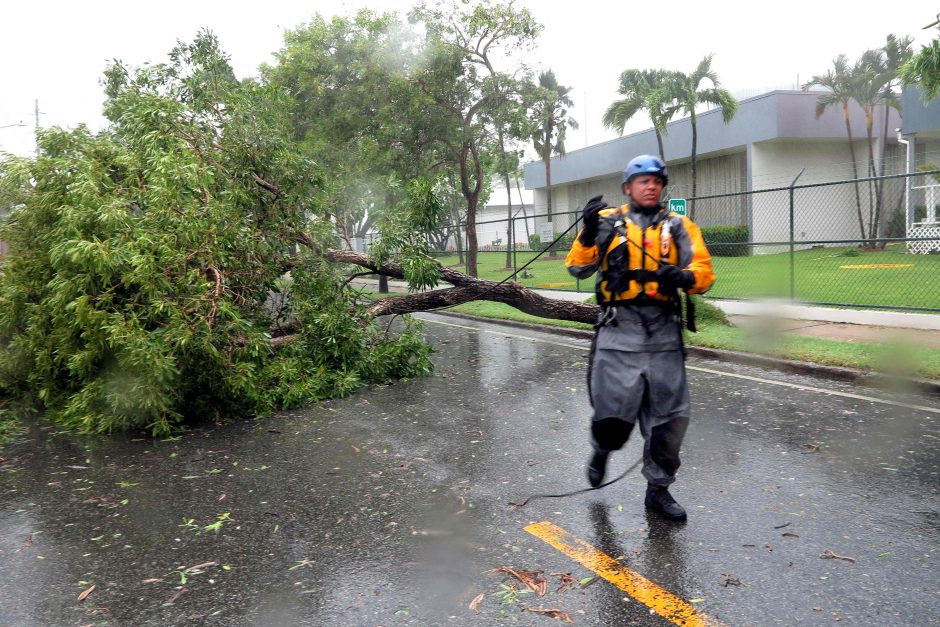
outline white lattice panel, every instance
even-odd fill
[[[916,254],[940,253],[940,223],[925,223],[912,226],[908,233],[908,237],[913,238],[937,238],[928,240],[908,242],[907,247],[909,253]]]

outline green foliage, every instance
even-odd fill
[[[380,223],[382,238],[370,247],[370,254],[379,263],[395,262],[401,264],[405,279],[412,290],[428,289],[436,286],[440,279],[440,268],[431,255],[431,247],[426,234],[440,227],[445,222],[446,210],[438,183],[425,179],[417,179],[408,183],[404,203],[385,215]]]
[[[899,75],[903,84],[907,85],[914,84],[918,85],[922,92],[922,97],[925,104],[930,103],[940,92],[940,38],[939,36],[923,47],[900,67]],[[936,23],[938,30],[940,32],[940,24]]]
[[[26,429],[23,418],[29,412],[29,408],[24,406],[24,404],[14,399],[0,399],[0,447],[20,437],[26,433]]]
[[[133,69],[116,62],[106,71],[106,112],[112,126],[95,136],[82,126],[71,132],[53,128],[39,134],[39,156],[0,161],[0,198],[14,208],[0,235],[11,246],[0,277],[0,391],[36,401],[54,421],[91,433],[144,428],[157,435],[169,433],[187,420],[253,415],[348,393],[363,383],[429,372],[428,348],[422,344],[412,321],[395,337],[379,329],[343,284],[343,275],[314,252],[334,244],[334,230],[320,190],[324,187],[317,166],[297,151],[283,92],[271,87],[236,80],[213,35],[202,32],[192,44],[179,44],[167,63]],[[272,329],[289,319],[293,335],[277,350],[271,340]],[[272,293],[290,292],[288,311],[272,305]],[[298,254],[297,240],[310,245]]]
[[[558,240],[555,246],[556,250],[566,253],[571,248],[577,233],[573,230],[559,239],[563,232],[554,232],[553,237]],[[535,251],[540,251],[548,247],[548,242],[542,243],[538,233],[530,233],[528,238],[529,242],[529,249]]]
[[[712,257],[737,257],[750,255],[749,236],[749,231],[746,226],[720,225],[721,226],[701,227],[701,233]]]
[[[322,190],[324,207],[335,218],[342,232],[352,237],[364,237],[403,201],[404,182],[417,177],[434,177],[433,171],[441,159],[428,145],[455,132],[429,110],[429,104],[409,76],[424,64],[417,34],[397,16],[363,9],[354,16],[328,19],[317,14],[309,23],[285,33],[285,46],[276,56],[277,64],[261,68],[265,83],[290,96],[291,126],[304,152],[330,172],[329,184]]]
[[[697,325],[702,326],[720,325],[721,326],[730,326],[727,316],[724,311],[701,296],[697,295],[692,295],[695,309]]]

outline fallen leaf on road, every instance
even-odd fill
[[[23,544],[16,552],[18,552],[33,545],[33,535],[31,532],[27,537]]]
[[[722,583],[723,586],[726,587],[730,585],[737,586],[741,586],[742,584],[739,578],[735,577],[731,574],[727,573],[722,573],[724,580]]]
[[[77,602],[82,602],[86,598],[96,589],[96,585],[93,584],[78,595]]]
[[[186,568],[183,572],[190,574],[195,574],[204,568],[217,565],[217,562],[211,561]]]
[[[569,572],[563,573],[559,572],[557,573],[551,573],[552,576],[558,576],[560,584],[556,592],[560,593],[569,591],[578,581]]]
[[[173,604],[183,593],[187,591],[187,588],[180,586],[178,589],[164,604],[165,605]]]
[[[789,532],[786,532],[782,534],[782,537],[794,538],[798,538],[800,536],[797,534]]]
[[[498,567],[494,572],[507,574],[517,579],[533,591],[540,597],[545,595],[547,591],[547,581],[539,577],[542,571],[534,571],[516,570],[506,567]]]
[[[478,607],[486,595],[484,593],[480,593],[471,601],[468,607],[472,611],[479,613]]]
[[[524,610],[534,613],[551,617],[563,622],[573,624],[574,622],[570,615],[566,612],[556,609],[534,608],[528,607]]]
[[[837,555],[830,550],[826,550],[818,556],[823,559],[836,559],[850,562],[851,563],[855,563],[857,559],[850,557]]]
[[[597,582],[601,578],[598,576],[592,576],[594,577],[585,578],[579,581],[580,587],[582,589],[586,588],[591,585]]]
[[[790,525],[791,523],[792,522],[787,522],[785,523],[780,525],[774,526],[774,529],[781,529],[786,527]]]
[[[149,579],[142,580],[141,584],[142,583],[152,583],[161,582],[165,581],[161,578],[147,578]]]

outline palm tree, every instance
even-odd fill
[[[697,115],[696,110],[700,105],[710,104],[721,108],[724,122],[729,123],[738,110],[738,102],[729,92],[721,87],[716,73],[711,70],[712,53],[703,58],[695,70],[689,75],[679,72],[670,72],[661,88],[653,91],[650,96],[650,104],[654,109],[667,111],[674,107],[676,111],[690,116],[692,135],[691,157],[692,199],[689,208],[689,219],[694,219],[694,201],[697,191]],[[702,86],[706,79],[712,86]]]
[[[899,73],[901,68],[913,55],[912,45],[913,37],[905,36],[899,38],[893,34],[889,34],[886,39],[886,44],[882,49],[884,53],[884,62],[883,69],[884,73],[882,101],[884,105],[884,118],[882,138],[880,144],[880,169],[881,175],[885,175],[885,156],[888,133],[888,124],[890,109],[893,108],[901,114],[901,101],[894,89],[899,86]],[[879,207],[883,201],[883,182],[879,191]],[[880,211],[876,219],[880,227],[881,221]]]
[[[877,177],[877,171],[875,163],[873,143],[873,130],[876,108],[880,104],[883,95],[884,77],[882,50],[867,50],[856,63],[851,73],[852,80],[850,89],[852,97],[861,107],[865,115],[866,123],[866,134],[868,153],[868,177]],[[870,239],[875,238],[877,231],[877,216],[880,211],[880,187],[877,181],[869,181],[869,199],[868,234]],[[875,193],[872,194],[873,182]]]
[[[621,73],[618,93],[625,98],[613,102],[606,111],[603,117],[603,124],[622,135],[626,124],[636,113],[643,109],[647,111],[652,122],[657,141],[660,158],[665,162],[664,150],[662,136],[666,134],[666,125],[676,112],[675,106],[663,110],[662,103],[650,102],[650,95],[656,90],[661,88],[671,73],[664,70],[647,70],[627,69]]]
[[[908,37],[898,38],[890,33],[883,48],[866,51],[856,64],[853,74],[853,97],[861,105],[866,116],[866,129],[869,153],[869,175],[873,177],[885,174],[885,146],[887,139],[887,128],[890,109],[894,108],[900,112],[900,100],[894,90],[898,77],[898,70],[912,54],[911,48],[912,38]],[[870,205],[869,226],[869,235],[871,239],[878,238],[882,215],[883,182],[874,181],[875,195],[874,202]],[[876,162],[873,151],[873,127],[877,106],[882,106],[884,110],[884,119],[880,149],[880,167],[876,167]]]
[[[548,221],[552,222],[551,156],[556,155],[564,155],[567,128],[578,129],[578,123],[568,115],[567,107],[573,106],[573,102],[568,95],[572,88],[559,85],[553,71],[548,70],[540,73],[538,85],[535,89],[535,96],[533,106],[533,119],[535,126],[531,136],[536,152],[545,164],[546,180],[546,212]],[[552,256],[556,253],[552,249],[548,254]]]
[[[833,62],[833,68],[828,70],[826,74],[814,76],[801,87],[806,92],[813,86],[819,86],[831,90],[826,93],[820,94],[817,98],[815,115],[817,119],[831,106],[841,105],[847,133],[855,183],[855,191],[860,232],[860,237],[865,239],[865,227],[861,209],[860,194],[857,181],[858,177],[857,162],[855,153],[849,114],[849,105],[853,97],[853,86],[854,80],[846,55],[839,55]]]
[[[901,68],[899,74],[904,85],[917,84],[922,91],[922,97],[925,104],[930,103],[940,92],[940,36],[922,47],[920,51],[905,62]],[[940,13],[936,21],[923,28],[925,29],[936,26],[940,31]]]

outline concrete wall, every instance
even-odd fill
[[[748,220],[747,209],[747,198],[743,196],[726,196],[710,199],[700,197],[733,194],[747,190],[747,157],[745,151],[709,158],[701,158],[697,160],[697,187],[696,194],[700,199],[695,201],[694,212],[695,222],[701,226],[734,225],[746,225]],[[671,198],[691,198],[691,163],[688,162],[669,166],[670,184],[667,192]]]
[[[902,109],[904,113],[903,123],[895,126],[901,126],[903,132],[907,134],[923,134],[935,137],[940,136],[940,98],[936,98],[930,103],[925,105],[922,98],[922,91],[916,86],[906,86],[902,92]]]
[[[717,154],[743,151],[748,144],[783,138],[840,139],[846,136],[843,114],[840,107],[827,109],[818,119],[815,115],[816,102],[820,92],[776,91],[740,101],[738,113],[729,124],[724,123],[720,110],[716,109],[697,114],[698,155],[706,158]],[[630,159],[639,154],[659,154],[654,131],[650,129],[572,152],[552,160],[553,185],[603,178],[619,173]],[[689,160],[691,147],[691,121],[685,118],[668,124],[664,142],[665,157],[670,166]],[[534,161],[524,166],[526,189],[536,189],[545,186],[544,164]],[[854,134],[864,136],[865,118],[861,107],[854,103],[850,108],[850,120]],[[894,111],[889,118],[889,130],[901,125],[900,119]]]
[[[499,246],[505,247],[508,240],[508,230],[507,209],[506,205],[489,205],[477,212],[477,231],[478,243],[480,247],[489,246],[497,246],[496,241],[499,240]],[[521,211],[521,205],[513,205],[512,210],[515,217],[514,224],[514,239],[517,244],[523,244],[528,242],[526,227],[528,221],[529,232],[534,232],[535,226],[535,220],[531,217],[534,213],[532,205],[526,205],[524,215]]]
[[[804,167],[806,171],[799,177],[794,195],[795,237],[799,240],[847,240],[861,237],[859,214],[859,200],[863,223],[867,234],[876,188],[865,181],[856,185],[852,183],[803,188],[809,184],[854,179],[847,140],[826,142],[782,141],[763,142],[752,146],[751,159],[753,190],[787,187]],[[789,191],[754,193],[752,201],[752,239],[757,242],[786,241],[789,237]],[[854,142],[859,178],[868,176],[868,156],[867,143],[865,139]],[[885,199],[883,219],[890,219],[897,206],[897,184],[885,185],[883,193]],[[886,152],[888,173],[896,170],[899,150],[892,144]],[[879,148],[875,145],[876,159]]]
[[[571,219],[576,217],[588,199],[601,193],[610,206],[620,206],[629,200],[622,192],[622,171],[613,175],[591,180],[553,186],[554,230],[561,231],[568,227]],[[700,159],[697,164],[700,195],[713,194],[727,194],[746,190],[746,155],[742,152],[708,159]],[[747,223],[746,197],[726,198],[715,201],[700,201],[695,221],[704,226],[733,224],[742,225]],[[667,197],[684,198],[689,195],[691,187],[690,167],[688,163],[669,167],[670,183],[666,191]],[[534,189],[536,210],[539,215],[545,212],[545,188]],[[544,222],[546,218],[537,218],[538,223]],[[561,215],[567,212],[575,212],[575,215]]]

